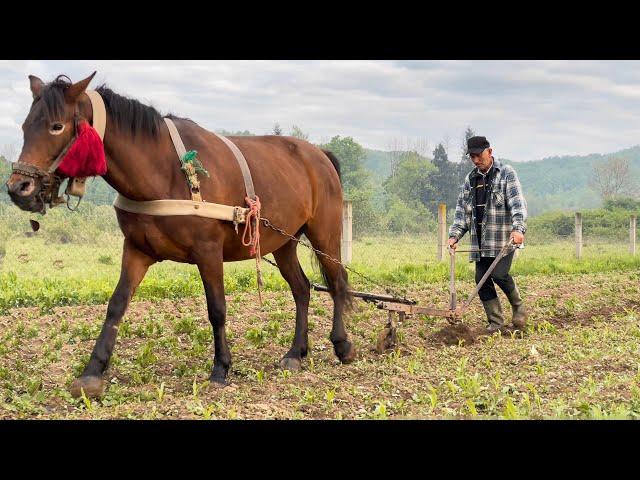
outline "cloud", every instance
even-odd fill
[[[469,125],[478,133],[488,136],[499,156],[524,161],[553,155],[606,153],[637,144],[640,135],[640,63],[635,61],[239,61],[0,61],[0,144],[21,143],[20,125],[27,113],[31,101],[27,75],[33,73],[48,82],[63,72],[76,81],[97,70],[94,86],[105,82],[115,91],[151,104],[164,114],[170,112],[191,118],[209,129],[248,130],[260,134],[268,133],[277,121],[287,133],[293,124],[298,125],[316,142],[337,135],[350,136],[369,148],[386,149],[392,138],[420,137],[428,139],[432,148],[446,136],[450,142],[450,155],[457,157],[463,131]]]

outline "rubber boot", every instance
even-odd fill
[[[524,329],[528,315],[519,291],[517,285],[507,296],[508,299],[512,307],[512,322],[514,326],[519,329]]]
[[[504,319],[500,301],[498,297],[487,301],[482,302],[489,324],[487,328],[487,333],[491,334],[499,330],[504,324]]]

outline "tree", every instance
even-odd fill
[[[467,149],[467,143],[468,139],[476,135],[473,129],[469,126],[468,125],[463,135],[462,143],[461,148],[461,160],[466,164],[468,161],[468,157],[466,153]]]
[[[449,163],[448,156],[446,149],[443,143],[439,143],[436,147],[433,152],[433,162],[435,166],[439,168],[441,165],[445,165]]]
[[[8,179],[11,173],[11,166],[10,162],[6,159],[4,155],[0,155],[0,184],[4,184]],[[8,203],[10,200],[6,188],[0,188],[0,203]]]
[[[436,170],[433,164],[427,159],[413,152],[405,152],[400,162],[395,176],[388,178],[384,183],[385,192],[390,199],[395,197],[400,199],[405,204],[410,207],[419,206],[426,206],[435,195],[433,187],[431,183],[431,176]]]
[[[387,143],[388,154],[391,165],[391,175],[394,176],[396,174],[398,166],[403,157],[406,152],[413,152],[423,157],[427,156],[429,149],[428,139],[425,137],[412,138],[408,137],[404,139],[397,137],[392,137]]]
[[[386,230],[390,232],[402,234],[413,233],[425,233],[431,231],[435,231],[436,225],[434,218],[422,204],[410,206],[398,197],[394,196],[388,200],[387,210],[384,216],[384,225]]]
[[[282,130],[279,124],[280,123],[276,123],[273,128],[273,135],[282,135]]]
[[[451,144],[449,135],[448,133],[444,135],[443,142],[440,142],[443,144],[447,157],[449,154],[450,144],[450,142]]]
[[[224,129],[220,129],[216,130],[216,132],[224,136],[255,136],[255,134],[247,130],[241,131],[240,130],[236,131],[228,131]]]
[[[436,147],[433,152],[433,170],[428,177],[428,184],[430,188],[426,190],[422,198],[422,203],[428,208],[431,213],[436,214],[440,203],[445,203],[449,209],[454,209],[456,204],[457,198],[466,170],[464,172],[459,163],[450,162],[444,145],[441,141]]]
[[[388,153],[390,165],[391,176],[395,176],[398,166],[400,159],[402,147],[401,142],[397,137],[393,137],[388,141],[387,146]]]
[[[630,169],[630,163],[628,159],[616,158],[615,157],[603,162],[597,162],[593,167],[591,180],[589,182],[589,186],[594,190],[605,200],[616,198],[622,196],[632,196],[635,192],[635,183],[632,177]]]
[[[371,174],[364,166],[364,160],[366,153],[363,147],[354,141],[352,137],[345,137],[335,136],[327,143],[320,145],[321,148],[331,151],[340,161],[342,183],[345,199],[350,200],[353,206],[353,234],[355,238],[366,232],[377,230],[379,224],[379,215],[373,207],[372,200],[374,192],[372,183]]]
[[[603,202],[603,209],[612,211],[617,209],[630,211],[635,212],[640,212],[640,199],[637,200],[633,198],[627,197],[621,197],[617,198],[609,198]]]
[[[309,137],[309,134],[302,131],[303,130],[296,125],[293,125],[292,129],[289,135],[303,140],[308,141]]]
[[[371,186],[371,174],[364,166],[364,159],[366,155],[364,148],[351,137],[346,137],[334,136],[329,143],[320,146],[322,148],[331,151],[340,161],[342,176],[342,182],[346,195],[350,194],[353,190],[364,189]]]
[[[463,182],[466,175],[474,166],[470,163],[469,159],[466,153],[467,149],[467,140],[472,137],[476,135],[475,131],[468,125],[463,135],[461,150],[461,161],[454,164],[456,167],[457,182],[459,185]]]

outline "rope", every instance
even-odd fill
[[[260,234],[259,230],[261,205],[259,197],[256,194],[255,201],[246,195],[245,200],[250,210],[246,213],[245,226],[241,240],[243,245],[250,247],[250,255],[255,256],[256,262],[256,269],[258,290],[260,305],[263,305],[261,290],[263,286],[262,276],[260,266],[261,253],[260,252]]]

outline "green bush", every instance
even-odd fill
[[[632,198],[625,197],[621,198],[608,199],[604,201],[603,206],[604,210],[624,210],[628,211],[633,214],[637,214],[640,213],[640,201]]]
[[[632,202],[617,203],[613,201],[607,204],[607,208],[587,210],[582,211],[583,236],[587,237],[614,240],[628,240],[630,216],[638,212],[630,209],[619,208],[623,205],[633,207],[633,200],[628,199]],[[538,241],[548,241],[554,237],[570,237],[574,235],[575,225],[575,212],[569,212],[553,211],[528,219],[528,240]]]
[[[406,234],[425,233],[436,230],[437,223],[433,216],[424,205],[420,204],[412,207],[396,196],[389,203],[388,209],[383,218],[383,223],[386,231],[402,234]]]

